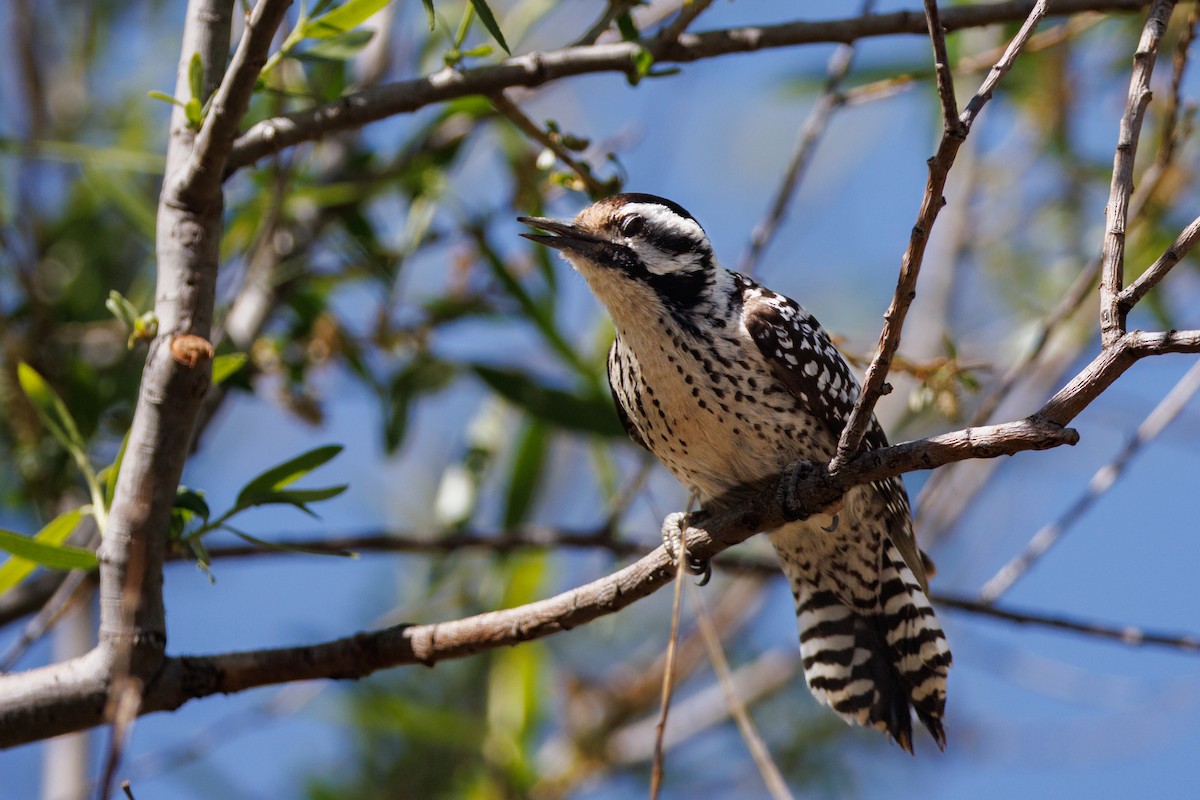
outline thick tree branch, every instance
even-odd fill
[[[931,230],[945,201],[943,190],[958,152],[979,113],[991,97],[999,81],[1008,71],[1046,13],[1047,0],[1039,0],[960,116],[953,116],[954,98],[945,96],[945,92],[954,90],[949,70],[937,65],[939,95],[945,116],[944,128],[936,153],[928,162],[928,177],[916,223],[903,256],[896,289],[885,315],[876,353],[864,376],[863,386],[847,419],[831,467],[835,473],[857,452],[872,421],[875,404],[887,390],[886,378],[900,341],[904,321],[916,293],[916,284]],[[942,29],[929,32],[934,42],[935,60],[945,58],[945,46]],[[937,19],[936,6],[931,1],[927,7],[933,9],[931,19]],[[942,28],[948,27],[944,17]]]
[[[1126,231],[1129,203],[1133,190],[1134,166],[1145,110],[1151,98],[1150,81],[1161,41],[1175,5],[1175,0],[1155,0],[1150,10],[1133,58],[1133,67],[1125,110],[1120,122],[1108,203],[1106,207],[1106,228],[1103,241],[1100,292],[1100,320],[1102,345],[1109,348],[1124,334],[1126,315],[1120,297],[1123,283]]]
[[[260,121],[235,140],[227,167],[230,172],[291,146],[321,138],[330,132],[352,128],[436,103],[471,95],[488,95],[517,86],[535,86],[570,76],[602,72],[635,73],[635,56],[647,48],[659,63],[683,63],[730,54],[815,43],[851,43],[863,38],[900,34],[927,34],[923,12],[912,10],[888,14],[863,16],[819,22],[797,22],[779,25],[682,34],[673,44],[654,40],[574,47],[514,57],[493,65],[461,70],[445,69],[424,78],[382,85],[348,95],[333,103]],[[942,12],[942,28],[951,31],[1016,21],[1026,17],[1035,4],[1026,0],[953,7]],[[1133,11],[1146,6],[1146,0],[1057,0],[1054,14],[1066,15],[1088,11]]]
[[[186,200],[203,202],[219,191],[226,160],[242,119],[246,113],[259,75],[266,62],[270,44],[292,0],[258,0],[247,22],[247,26],[222,81],[212,97],[209,110],[197,135],[183,174],[178,177],[180,188],[188,193]]]

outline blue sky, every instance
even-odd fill
[[[855,793],[864,798],[1112,797],[1186,795],[1200,773],[1200,658],[1150,647],[1138,649],[942,611],[955,656],[948,710],[949,751],[939,756],[923,737],[915,759],[862,735],[847,742]],[[631,89],[619,75],[584,77],[558,83],[525,103],[534,118],[555,117],[566,130],[632,142],[620,153],[632,190],[660,193],[684,204],[703,223],[724,263],[736,263],[814,98],[787,89],[787,78],[822,66],[832,47],[808,47],[685,64],[682,75]],[[812,309],[826,325],[865,350],[873,342],[917,208],[939,121],[929,87],[837,114],[758,277]],[[1200,469],[1200,404],[1192,401],[1174,425],[1132,464],[1126,476],[1006,598],[1013,606],[1177,632],[1200,632],[1193,582],[1198,557],[1195,477]],[[381,452],[373,401],[336,370],[321,377],[330,415],[319,432],[289,419],[264,395],[232,402],[188,467],[184,481],[206,489],[215,508],[234,495],[246,477],[302,449],[332,440],[347,445],[335,466],[351,491],[322,507],[322,521],[262,513],[245,524],[253,530],[313,534],[428,523],[427,497],[442,467],[455,458],[463,437],[457,420],[472,415],[482,399],[477,387],[461,386],[421,414],[406,449],[390,459]],[[403,596],[394,557],[333,560],[289,556],[218,565],[216,586],[186,564],[168,567],[167,583],[171,652],[206,652],[323,640],[376,624]],[[1075,422],[1083,438],[1077,447],[1005,459],[992,483],[933,554],[941,569],[934,589],[971,594],[1041,526],[1058,515],[1189,366],[1193,357],[1174,356],[1138,365]],[[336,769],[344,749],[337,687],[325,687],[297,713],[231,736],[202,762],[141,782],[138,797],[290,797],[305,774]],[[151,752],[277,696],[280,689],[264,689],[229,698],[211,698],[138,722],[131,752]],[[981,313],[996,306],[986,275],[964,278],[954,332],[967,350],[993,358],[996,331],[1007,323]],[[562,525],[588,522],[596,496],[583,473],[560,474],[538,520]],[[1087,102],[1082,137],[1099,158],[1112,151],[1122,96],[1098,91]],[[764,649],[795,647],[794,619],[785,587],[778,581],[754,633]],[[0,798],[35,796],[40,746],[0,753]],[[1001,94],[980,119],[973,136],[1000,161],[1023,123]],[[653,543],[658,513],[682,505],[682,491],[661,473],[627,527]],[[860,50],[860,68],[928,57],[928,44],[917,36],[867,42]],[[699,28],[777,20],[784,4],[716,3]],[[578,318],[581,342],[600,320],[600,310],[563,265],[564,318]],[[1173,277],[1171,303],[1183,321],[1200,325],[1200,284],[1187,274]],[[492,157],[485,149],[471,155],[458,180],[486,204]],[[139,74],[150,89],[174,67],[171,49],[141,42],[135,51],[156,62]],[[480,348],[481,331],[465,327],[438,344],[450,353]],[[413,287],[436,287],[442,266],[433,257],[414,264]],[[405,118],[373,125],[368,134],[386,142],[413,123]],[[1104,197],[1082,211],[1096,248]],[[582,559],[569,571],[583,580],[600,574],[601,561]],[[547,24],[525,47],[558,43],[561,29]],[[715,734],[729,758],[747,758],[733,734]],[[827,3],[820,14],[851,14],[854,3]],[[1130,48],[1133,39],[1115,32],[1100,42]],[[1199,197],[1191,188],[1182,194],[1185,215]],[[641,796],[616,784],[604,796]],[[926,476],[912,474],[907,481],[914,496]],[[1019,179],[1037,186],[1034,164]],[[573,214],[580,202],[563,201],[560,213]],[[531,364],[543,357],[536,350],[518,356]],[[1077,368],[1098,350],[1092,340]]]

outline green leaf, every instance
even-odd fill
[[[475,364],[470,367],[492,390],[538,419],[554,426],[581,433],[616,438],[625,438],[626,434],[619,422],[609,397],[573,394],[562,390],[544,386],[531,376],[520,371]]]
[[[265,502],[294,502],[290,500],[281,500],[265,499],[279,495],[280,490],[336,457],[344,448],[340,445],[327,445],[306,452],[269,469],[257,476],[245,485],[237,497],[236,507],[245,508]]]
[[[385,449],[389,454],[394,452],[404,440],[412,402],[421,395],[439,391],[447,386],[455,376],[455,368],[452,364],[424,355],[416,357],[393,377],[388,388],[384,410],[384,427]]]
[[[347,61],[358,55],[374,36],[374,31],[363,29],[355,29],[330,38],[321,39],[315,44],[295,56],[298,60],[321,61]]]
[[[633,54],[633,61],[635,70],[635,74],[627,77],[631,85],[637,85],[641,79],[649,75],[654,63],[654,58],[652,53],[645,47],[638,47]]]
[[[188,129],[197,130],[201,127],[203,119],[203,109],[199,100],[193,98],[188,100],[184,106]]]
[[[505,40],[498,24],[491,10],[488,6],[485,0],[471,0],[472,5],[481,22],[488,31],[506,53],[511,55],[511,52]]]
[[[423,5],[429,27],[431,33],[435,30],[436,22],[435,10],[433,0],[422,0]]]
[[[170,95],[160,91],[150,91],[146,94],[151,98],[167,102],[182,107],[186,106],[184,102]]]
[[[638,41],[641,37],[639,30],[638,30],[630,12],[627,10],[616,17],[617,28],[623,41]]]
[[[220,355],[215,357],[212,364],[212,382],[214,386],[219,385],[235,374],[244,366],[248,359],[247,353],[230,353]]]
[[[84,442],[73,418],[63,402],[39,373],[26,363],[22,362],[18,364],[18,381],[23,391],[30,401],[42,422],[56,439],[77,459],[84,458]]]
[[[97,566],[96,555],[87,549],[61,544],[79,524],[84,512],[81,507],[59,515],[33,537],[29,537],[0,528],[0,548],[12,554],[0,567],[0,594],[20,583],[40,565],[56,569],[92,569]]]
[[[539,422],[534,421],[526,427],[516,452],[509,477],[503,521],[504,529],[511,530],[525,522],[538,490],[548,449],[549,439],[545,426]]]
[[[210,518],[211,513],[203,493],[184,486],[179,486],[173,508],[193,513],[206,521]]]
[[[189,84],[191,95],[191,100],[195,101],[198,109],[203,100],[204,66],[199,52],[195,52],[189,62]]]
[[[132,330],[136,324],[139,314],[135,306],[119,292],[115,290],[111,290],[105,302],[105,307],[120,321]]]
[[[100,472],[99,478],[104,481],[104,493],[105,507],[111,509],[120,469],[129,440],[130,432],[127,430],[113,463]]]
[[[303,27],[304,38],[333,38],[352,30],[364,22],[387,5],[390,0],[350,0],[318,17],[308,20]]]

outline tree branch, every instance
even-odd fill
[[[1161,40],[1175,5],[1175,0],[1155,0],[1150,10],[1135,52],[1127,102],[1120,124],[1109,197],[1106,209],[1106,227],[1103,241],[1100,292],[1100,321],[1102,346],[1108,347],[1116,343],[1125,330],[1126,316],[1120,297],[1123,281],[1126,230],[1129,202],[1133,189],[1133,169],[1145,111],[1151,97],[1149,85]]]
[[[292,0],[258,0],[252,11],[245,30],[223,79],[211,99],[210,108],[195,139],[191,154],[179,179],[180,190],[189,193],[187,199],[201,202],[219,191],[226,160],[242,119],[247,111],[258,77],[266,61],[271,42]],[[215,68],[219,75],[223,62],[211,66],[206,63],[206,70]]]
[[[636,55],[648,49],[658,63],[684,63],[736,53],[815,43],[851,43],[863,38],[907,33],[926,35],[924,13],[912,10],[818,22],[797,22],[778,25],[682,34],[674,43],[651,40],[565,48],[557,51],[516,56],[492,65],[462,70],[445,69],[424,78],[381,85],[342,97],[336,102],[264,120],[251,127],[235,141],[227,166],[229,173],[287,147],[319,139],[331,132],[359,126],[429,105],[471,95],[487,95],[518,86],[535,86],[570,76],[603,72],[634,74]],[[942,28],[951,31],[1017,21],[1027,16],[1034,4],[1028,0],[950,7],[942,13]],[[1059,0],[1055,5],[1055,14],[1066,15],[1087,11],[1132,11],[1145,7],[1147,0]]]
[[[1200,217],[1197,217],[1181,232],[1172,244],[1142,275],[1118,294],[1116,301],[1121,320],[1125,319],[1128,312],[1178,264],[1193,248],[1200,239]]]
[[[1144,445],[1158,436],[1177,416],[1200,388],[1200,361],[1197,361],[1143,421],[1115,459],[1098,470],[1093,476],[1087,488],[1058,519],[1040,529],[1030,540],[1023,550],[1008,562],[984,585],[979,598],[982,602],[993,603],[1030,569],[1037,560],[1114,484],[1130,461]]]
[[[857,452],[872,421],[875,404],[886,391],[886,378],[899,344],[906,315],[915,296],[917,280],[930,233],[940,210],[946,203],[943,193],[948,176],[960,148],[982,108],[991,97],[998,82],[1007,72],[1045,14],[1047,0],[1039,0],[1033,7],[1025,21],[961,115],[952,121],[950,108],[955,99],[942,95],[953,86],[947,70],[938,69],[938,88],[946,118],[942,136],[935,154],[928,162],[928,177],[917,220],[902,258],[900,273],[894,296],[886,312],[875,356],[865,372],[862,389],[847,420],[830,467],[835,473]],[[939,48],[938,41],[942,34],[940,30],[929,32],[934,41],[935,57],[945,57],[944,40]]]

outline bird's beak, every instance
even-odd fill
[[[611,243],[584,230],[570,222],[546,218],[526,217],[517,217],[518,221],[525,224],[553,235],[526,233],[519,234],[525,238],[569,254],[573,253],[588,256],[597,256],[606,248],[611,247]]]

